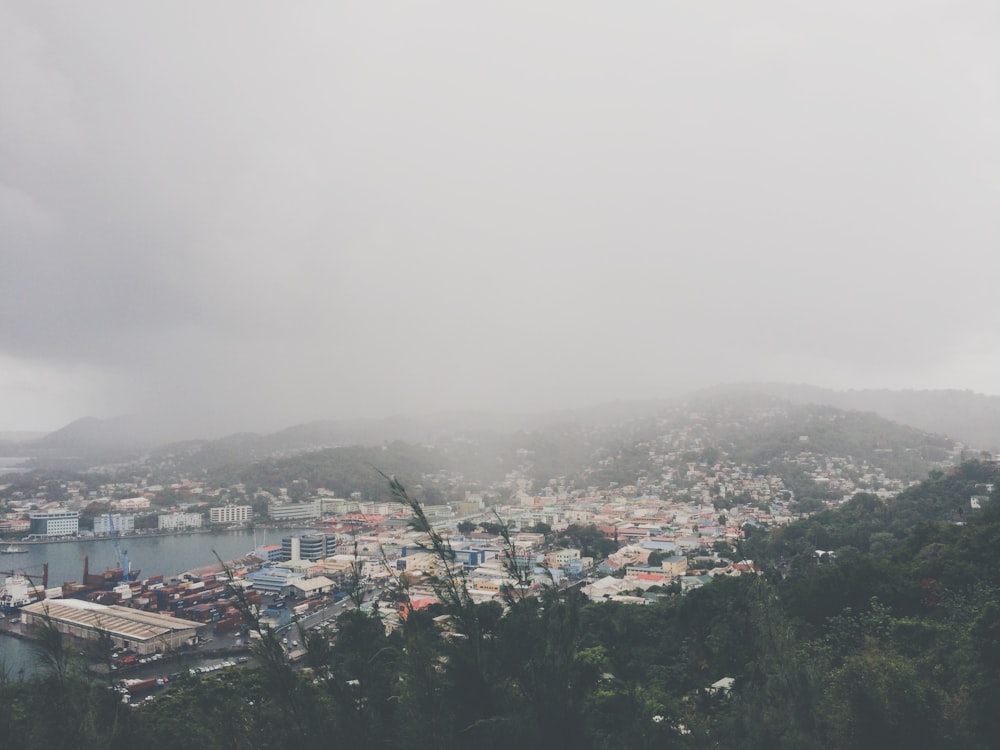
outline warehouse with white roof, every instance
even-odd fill
[[[62,633],[87,640],[96,640],[103,634],[110,636],[114,647],[130,649],[141,655],[167,651],[192,643],[204,625],[165,614],[147,612],[120,606],[108,606],[76,599],[55,599],[36,602],[20,609],[23,622],[27,625],[42,625],[47,620]]]

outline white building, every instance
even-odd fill
[[[321,514],[326,515],[341,515],[360,512],[361,503],[355,499],[320,497]]]
[[[158,528],[161,530],[174,530],[188,528],[200,528],[203,524],[203,518],[201,514],[197,513],[172,513],[158,515]]]
[[[75,511],[64,511],[38,512],[30,514],[31,534],[37,536],[59,536],[76,535],[79,531],[79,513]]]
[[[106,515],[99,515],[94,518],[93,528],[94,534],[110,534],[112,531],[112,522],[113,520],[114,530],[120,533],[135,531],[135,516],[115,514],[110,518]]]
[[[315,519],[321,517],[321,505],[319,500],[302,503],[271,503],[269,506],[268,515],[273,520],[302,520]]]
[[[242,523],[252,520],[253,512],[252,506],[246,505],[234,505],[230,504],[224,506],[211,508],[209,512],[211,523]]]

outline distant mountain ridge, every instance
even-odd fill
[[[334,447],[376,445],[397,440],[415,444],[434,442],[444,437],[529,432],[559,424],[600,426],[644,418],[691,399],[720,399],[753,394],[797,404],[814,404],[852,411],[871,412],[887,420],[960,441],[977,449],[995,450],[1000,444],[1000,398],[964,391],[911,391],[869,390],[841,391],[806,385],[772,383],[739,383],[709,387],[677,399],[622,400],[586,408],[529,414],[501,414],[483,411],[449,412],[422,416],[396,416],[381,418],[316,420],[269,433],[236,433],[217,439],[193,439],[158,425],[155,421],[136,414],[108,419],[83,418],[47,435],[29,440],[0,442],[0,455],[34,457],[39,465],[79,468],[139,460],[147,456],[156,460],[206,467],[251,462],[273,456]]]
[[[203,466],[252,461],[276,455],[352,445],[370,446],[398,440],[416,444],[434,441],[451,435],[529,431],[555,424],[608,424],[649,414],[667,401],[636,401],[611,402],[587,408],[530,414],[502,414],[482,411],[450,412],[419,416],[319,420],[296,425],[271,433],[241,432],[210,440],[181,434],[174,428],[166,428],[143,415],[130,415],[104,419],[84,417],[30,442],[11,441],[0,443],[0,455],[29,456],[40,466],[80,469],[95,465],[129,462],[148,455],[158,460],[173,456]]]
[[[752,392],[770,395],[798,404],[819,404],[849,410],[873,412],[888,420],[958,440],[973,448],[994,451],[1000,448],[1000,397],[959,390],[906,390],[870,389],[841,391],[802,384],[762,383],[742,383],[712,387],[701,392],[707,395],[740,392]]]

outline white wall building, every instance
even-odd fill
[[[211,523],[240,523],[250,521],[253,516],[253,511],[252,506],[246,505],[231,505],[211,508],[209,514]]]
[[[111,526],[113,518],[114,530],[120,533],[135,531],[135,516],[115,514],[110,518],[105,514],[94,517],[93,530],[95,534],[110,534],[112,530]]]
[[[158,515],[158,528],[161,530],[174,530],[188,528],[200,528],[203,524],[203,516],[198,513],[172,513]]]
[[[319,499],[314,501],[302,503],[271,503],[269,506],[268,515],[273,520],[298,520],[315,519],[321,517],[321,507]]]

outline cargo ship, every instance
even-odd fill
[[[0,591],[0,611],[8,612],[44,598],[44,587],[34,586],[25,575],[15,573],[15,574],[4,579],[4,584]]]

